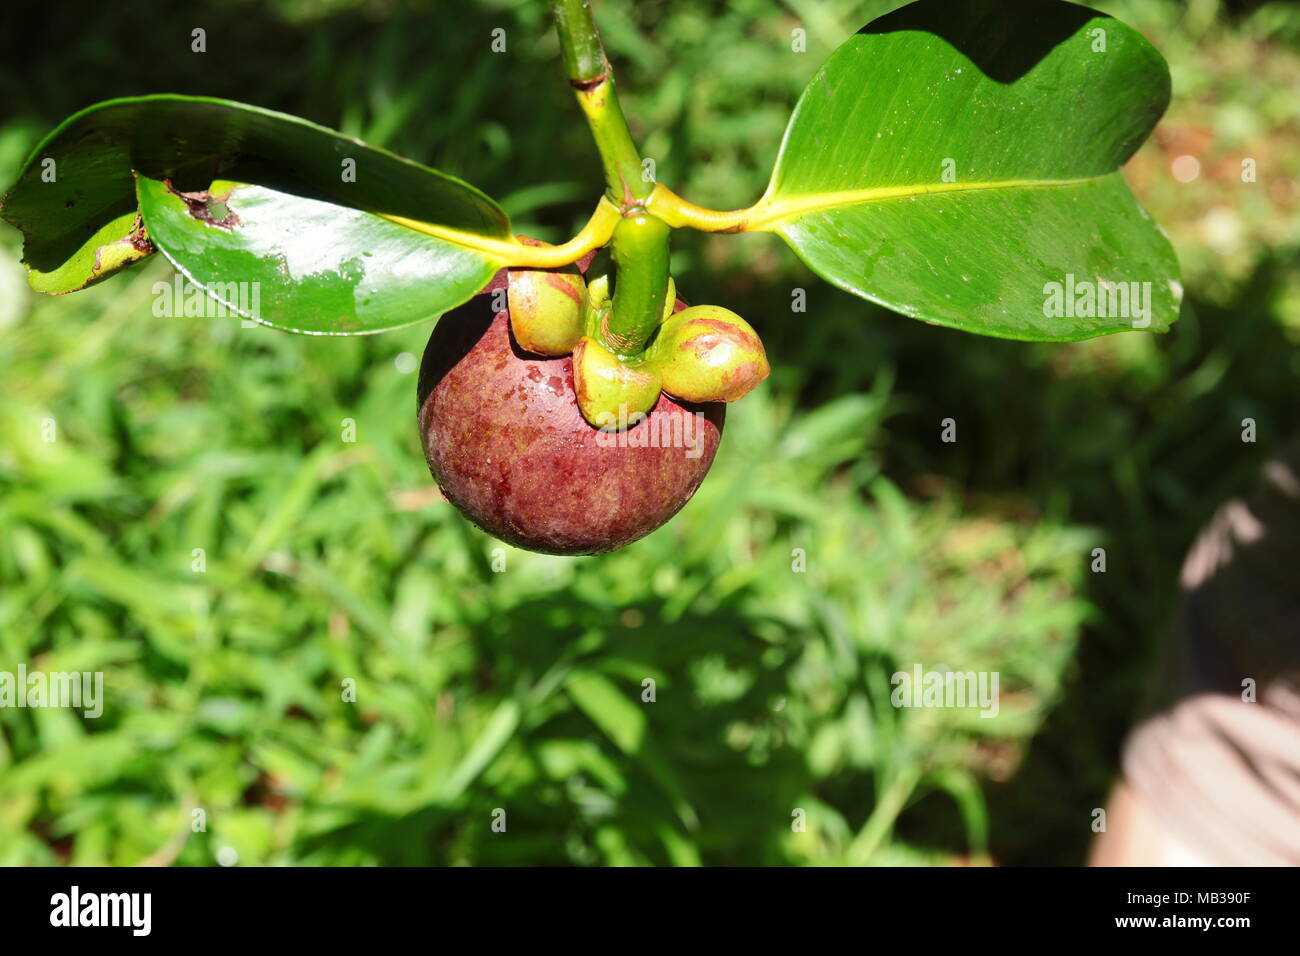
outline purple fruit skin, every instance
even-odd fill
[[[440,318],[425,350],[419,381],[419,427],[429,469],[446,497],[472,522],[497,538],[527,550],[560,555],[596,554],[619,549],[663,525],[690,499],[708,471],[720,440],[725,414],[724,403],[688,404],[662,394],[648,419],[623,436],[654,425],[655,416],[690,415],[694,441],[702,430],[703,453],[689,458],[685,447],[619,447],[586,423],[577,407],[571,357],[546,358],[521,351],[510,332],[508,312],[491,313],[492,293],[504,284],[504,270],[475,299]]]

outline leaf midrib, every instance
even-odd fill
[[[769,198],[771,191],[756,203],[745,217],[744,231],[776,231],[782,226],[810,214],[835,208],[945,193],[1002,189],[1052,188],[1076,185],[1097,181],[1112,173],[1097,176],[1058,180],[1011,180],[991,182],[973,182],[940,183],[858,189],[815,194],[774,201]]]

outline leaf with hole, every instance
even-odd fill
[[[141,175],[137,184],[140,209],[152,240],[186,277],[231,311],[282,330],[319,334],[353,334],[386,330],[430,319],[471,298],[502,265],[498,260],[472,249],[413,231],[375,214],[258,185],[217,180],[201,192],[183,193],[170,184]]]
[[[3,203],[3,216],[24,233],[24,256],[32,285],[41,292],[74,292],[159,249],[186,275],[220,299],[230,283],[261,283],[262,319],[283,329],[346,334],[393,328],[433,317],[467,300],[519,248],[506,215],[495,202],[464,182],[302,119],[244,104],[210,98],[163,95],[107,101],[70,117],[35,149]],[[207,213],[215,182],[235,217]]]
[[[1177,315],[1181,291],[1176,258],[1167,239],[1129,192],[1118,170],[1149,134],[1169,101],[1169,74],[1163,59],[1138,32],[1106,16],[1069,3],[989,0],[960,4],[923,0],[874,21],[842,45],[809,83],[791,118],[767,193],[746,216],[743,228],[779,232],[814,272],[847,291],[924,321],[994,336],[1032,340],[1071,340],[1136,328],[1165,331]]]

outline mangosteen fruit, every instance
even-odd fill
[[[483,291],[439,320],[424,352],[419,381],[419,428],[428,466],[447,499],[476,525],[501,540],[531,551],[563,555],[597,554],[621,548],[663,525],[689,501],[711,466],[722,432],[726,406],[720,402],[691,403],[660,392],[647,413],[633,410],[612,427],[596,428],[583,417],[574,375],[574,355],[545,355],[522,348],[513,330],[507,296],[495,294],[510,287],[510,273],[503,269]],[[575,352],[579,360],[595,355],[585,344]],[[677,311],[687,307],[676,299]]]

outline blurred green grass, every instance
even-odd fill
[[[1293,89],[1300,29],[1282,4],[1237,17],[1213,3],[1133,2],[1098,5],[1147,31],[1172,64],[1177,98],[1158,136],[1133,160],[1129,178],[1180,249],[1189,299],[1174,333],[1049,347],[985,340],[914,324],[823,286],[771,237],[679,236],[673,268],[685,297],[735,307],[761,330],[775,367],[771,382],[731,410],[718,462],[697,497],[667,527],[619,554],[571,561],[514,551],[472,529],[432,491],[414,431],[414,376],[397,370],[399,354],[420,355],[427,329],[345,341],[290,336],[232,321],[153,317],[150,287],[169,272],[157,261],[71,298],[41,299],[26,293],[12,229],[0,239],[0,670],[104,670],[108,701],[98,721],[60,710],[0,710],[0,864],[211,863],[222,846],[249,863],[1078,863],[1175,590],[1177,562],[1198,525],[1294,425],[1300,297],[1295,196],[1300,129]],[[560,240],[587,217],[601,179],[538,2],[455,4],[453,30],[434,20],[450,3],[207,3],[162,31],[140,6],[76,3],[26,11],[32,26],[0,40],[0,177],[8,182],[35,140],[69,112],[105,97],[162,90],[225,96],[296,112],[461,175],[505,202],[523,232]],[[694,200],[723,209],[758,196],[800,87],[843,37],[894,3],[834,1],[605,3],[596,7],[635,132],[661,179]],[[891,673],[925,668],[1001,672],[1001,714],[890,707]],[[1168,175],[1171,157],[1199,155],[1203,176],[1186,185]],[[1233,173],[1242,154],[1259,158],[1260,180],[1249,189]],[[192,27],[208,29],[209,54],[188,52]],[[808,315],[788,315],[792,288],[807,290]],[[1259,444],[1240,443],[1241,418],[1258,420]],[[1107,574],[1088,573],[1094,547],[1108,549]],[[943,417],[958,419],[957,444],[938,440]],[[488,51],[493,28],[507,29],[507,54]],[[793,28],[807,29],[807,54],[790,52]],[[206,811],[207,832],[190,832],[192,809]]]

